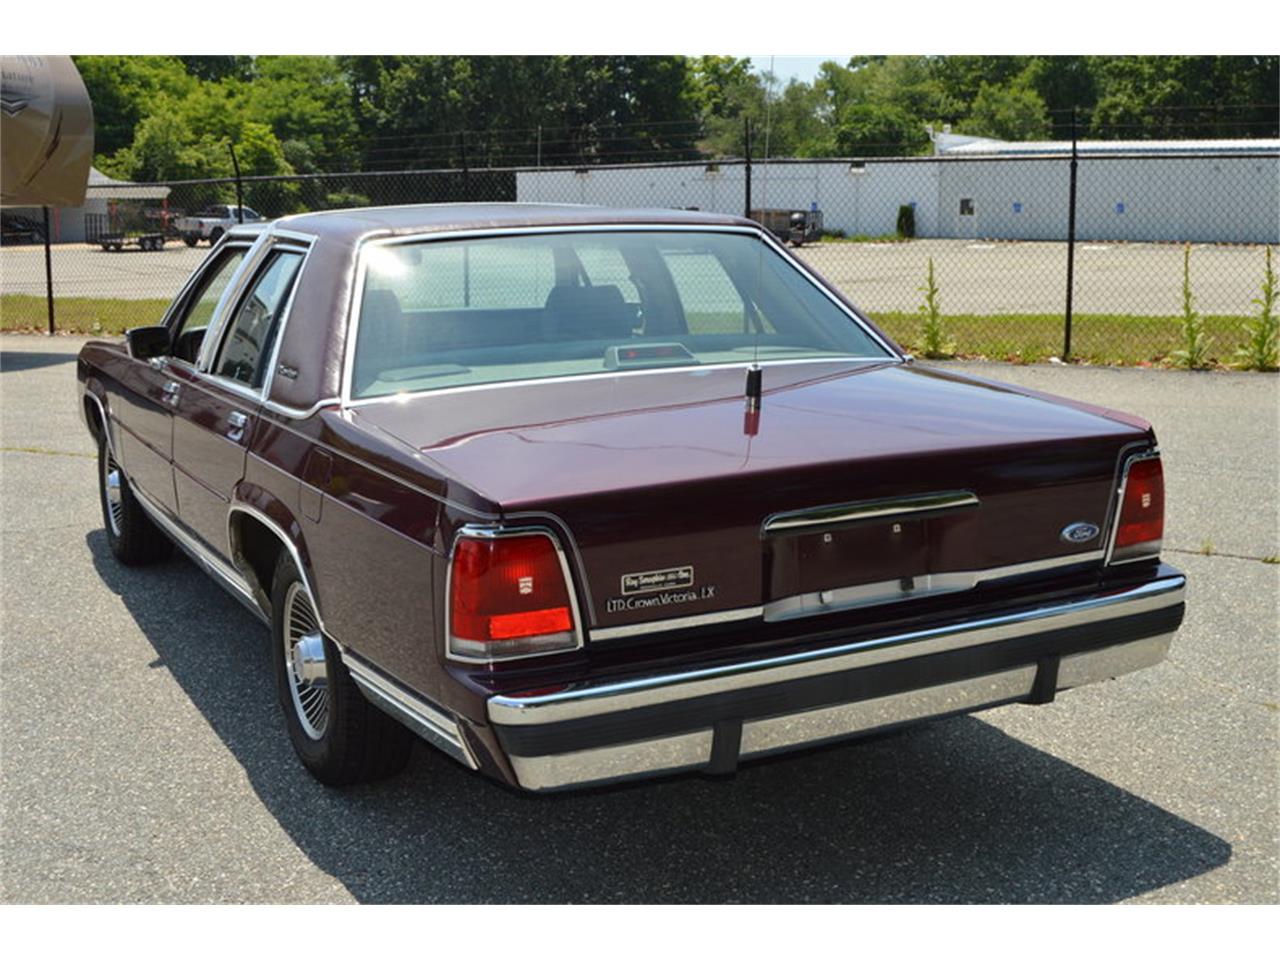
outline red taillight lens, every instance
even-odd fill
[[[578,646],[568,582],[555,544],[549,536],[540,533],[490,537],[460,537],[454,547],[450,579],[449,653],[468,659],[496,660],[567,650]]]
[[[1159,457],[1137,460],[1131,463],[1126,478],[1112,557],[1113,561],[1158,554],[1163,534],[1164,492],[1162,467]]]

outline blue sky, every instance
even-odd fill
[[[816,77],[821,63],[830,59],[843,64],[850,58],[849,54],[842,55],[806,56],[793,56],[773,55],[774,71],[781,86],[785,86],[792,77],[811,84]],[[753,55],[749,57],[755,70],[762,73],[769,69],[770,55]]]

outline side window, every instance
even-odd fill
[[[171,340],[171,355],[192,364],[196,362],[205,333],[211,321],[218,302],[244,258],[247,249],[243,247],[228,248],[217,260],[208,266],[188,298],[181,314],[177,319]]]
[[[294,251],[279,251],[270,255],[238,306],[213,367],[214,374],[254,387],[260,387],[265,377],[265,364],[269,360],[283,310],[288,301],[303,255]]]

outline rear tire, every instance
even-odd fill
[[[122,563],[129,566],[145,565],[168,558],[172,552],[173,544],[161,530],[153,524],[132,492],[127,477],[116,462],[108,444],[104,431],[99,440],[99,477],[100,497],[107,540],[113,555]]]
[[[222,228],[216,227],[211,232],[209,238],[210,245],[212,246],[216,245],[223,235],[224,232]]]
[[[182,238],[184,243],[189,247],[194,248],[198,242],[198,237],[188,235],[184,235]]]
[[[413,737],[407,729],[368,702],[351,677],[332,641],[320,631],[313,599],[289,552],[281,550],[274,572],[272,590],[272,642],[278,695],[291,743],[305,767],[323,784],[338,786],[381,779],[396,774],[407,764]]]

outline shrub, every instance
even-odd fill
[[[1184,259],[1182,293],[1183,307],[1181,322],[1182,340],[1183,346],[1171,354],[1174,364],[1191,369],[1201,369],[1208,365],[1208,350],[1212,341],[1204,332],[1204,322],[1202,317],[1194,308],[1194,299],[1191,289],[1189,275],[1190,243],[1184,247]]]
[[[1280,365],[1280,320],[1275,311],[1277,295],[1274,270],[1272,266],[1271,249],[1269,245],[1265,249],[1265,265],[1260,298],[1254,298],[1251,302],[1259,307],[1259,316],[1244,323],[1243,327],[1247,337],[1246,343],[1235,352],[1241,359],[1240,367],[1262,370],[1276,370]]]
[[[901,205],[898,210],[896,230],[898,237],[905,239],[914,238],[916,234],[915,215],[915,208],[910,205]]]
[[[365,207],[370,205],[369,197],[355,192],[345,191],[327,193],[324,198],[324,209],[339,209]]]
[[[926,357],[936,359],[954,356],[955,344],[946,341],[941,319],[939,291],[936,281],[933,260],[929,258],[925,285],[917,289],[925,294],[924,304],[917,308],[923,319],[922,328],[922,351]]]

